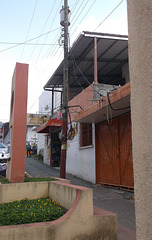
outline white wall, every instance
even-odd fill
[[[35,143],[37,143],[37,132],[32,130],[33,126],[27,126],[26,138],[26,142]]]
[[[43,158],[43,162],[48,165],[50,165],[50,146],[45,146],[44,149]]]
[[[96,182],[95,177],[95,128],[94,124],[92,124],[93,132],[93,146],[91,147],[79,148],[79,129],[77,134],[72,141],[68,141],[67,161],[66,164],[66,172],[83,179],[91,182],[94,183]],[[79,128],[79,123],[78,125],[78,130]]]
[[[51,112],[52,106],[52,92],[50,91],[42,91],[44,92],[40,95],[39,100],[39,113],[43,113],[42,114],[47,112]],[[45,108],[47,106],[49,107],[47,111]]]
[[[42,134],[38,133],[37,136],[38,136],[37,139],[38,139],[37,146],[37,152],[39,155],[39,151],[43,149],[44,149],[45,145],[45,138],[44,134]]]
[[[61,103],[61,93],[60,92],[56,92],[54,93],[55,97],[55,108],[57,108],[53,111],[56,111],[59,107],[60,109]]]

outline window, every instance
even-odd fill
[[[83,147],[92,145],[92,124],[88,123],[80,123],[80,147]]]

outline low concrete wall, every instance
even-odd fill
[[[76,186],[70,184],[62,181],[56,181],[54,182],[48,182],[26,183],[18,183],[12,184],[0,185],[0,202],[16,200],[20,198],[21,199],[25,198],[25,188],[26,190],[26,198],[35,198],[39,197],[48,196],[60,204],[70,210],[63,216],[59,219],[55,221],[43,223],[26,224],[9,226],[4,226],[0,227],[0,239],[11,240],[30,240],[28,239],[37,240],[117,240],[117,227],[116,214],[111,213],[97,210],[93,213],[93,206],[92,189]],[[21,191],[23,197],[18,193],[15,191]],[[13,190],[16,192],[16,199],[14,199],[15,197]],[[5,190],[8,193],[4,193]]]
[[[49,182],[50,183],[52,182],[45,181],[43,182],[29,182],[19,183],[1,184],[0,187],[0,203],[9,202],[17,200],[20,200],[25,198],[34,199],[42,197],[48,197]],[[72,181],[64,179],[55,178],[53,179],[60,180],[60,182],[63,182],[69,183]]]

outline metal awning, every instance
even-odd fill
[[[90,85],[94,80],[94,39],[96,36],[97,42],[97,75],[98,83],[108,84],[113,85],[124,85],[125,81],[122,75],[122,66],[128,62],[128,36],[124,35],[107,34],[103,33],[88,32],[84,31],[78,38],[74,43],[69,52],[69,84],[70,100],[84,89]],[[55,88],[63,87],[63,60],[54,73],[48,81],[44,87],[45,90]]]
[[[50,119],[45,123],[39,127],[37,129],[37,133],[50,133],[56,130],[61,127],[62,127],[62,120],[59,120],[56,118],[52,119]]]

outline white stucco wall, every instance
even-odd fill
[[[32,130],[33,126],[27,126],[26,137],[26,142],[35,143],[37,143],[37,134],[36,130],[34,131]]]
[[[38,138],[37,148],[37,152],[39,155],[39,151],[43,149],[44,149],[45,145],[45,138],[44,134],[38,134],[40,133],[36,134],[38,135],[37,139]]]
[[[51,111],[52,105],[52,92],[50,91],[42,91],[44,92],[40,95],[39,100],[39,113],[46,113]],[[48,110],[46,110],[46,108],[48,105]]]
[[[43,162],[48,165],[50,165],[50,146],[45,146],[44,149],[43,158]]]
[[[92,125],[92,129],[93,129],[92,133],[93,137],[93,146],[91,147],[79,148],[79,130],[77,134],[72,141],[68,141],[67,161],[66,164],[66,172],[78,177],[79,177],[90,182],[95,183],[95,127],[93,123]],[[78,129],[79,129],[79,125],[78,124]]]

